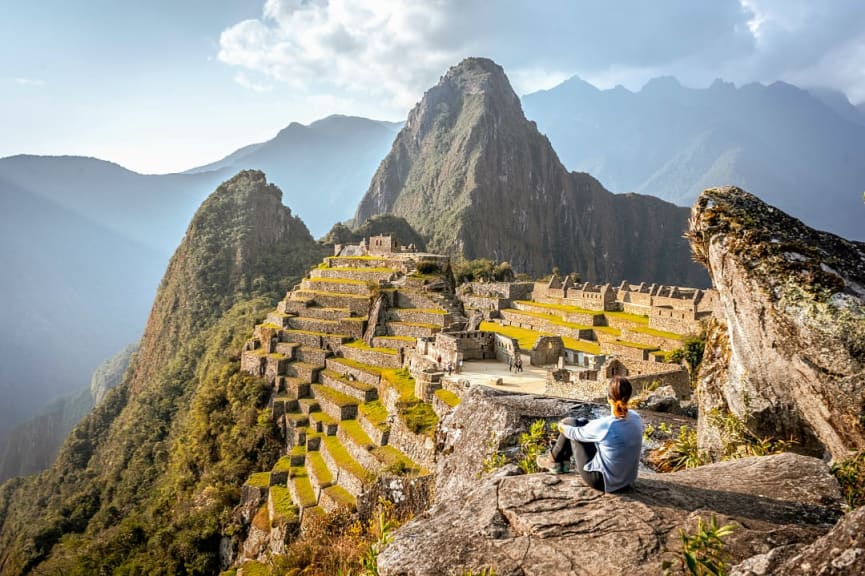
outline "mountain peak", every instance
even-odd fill
[[[465,59],[455,66],[451,67],[438,83],[437,87],[448,86],[459,90],[464,94],[498,94],[518,102],[520,102],[501,66],[488,58],[471,57]]]

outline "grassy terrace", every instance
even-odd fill
[[[256,487],[261,488],[267,488],[270,484],[270,472],[260,472],[251,474],[245,483],[247,485]]]
[[[314,299],[315,295],[343,298],[352,298],[362,300],[368,300],[369,296],[365,295],[361,295],[346,293],[324,291],[322,290],[311,290],[303,289],[299,291],[305,294],[312,294]]]
[[[379,273],[396,273],[396,269],[385,267],[362,267],[340,266],[336,267],[330,266],[323,262],[317,266],[317,269],[328,270],[338,269],[339,271],[354,272],[358,272],[362,273],[366,272]],[[350,257],[353,259],[368,258],[366,257]],[[372,259],[378,260],[379,258],[372,257],[368,259],[374,260]],[[335,260],[341,257],[333,257]]]
[[[296,518],[296,509],[289,490],[284,486],[273,486],[271,489],[271,496],[273,500],[275,514],[279,519]]]
[[[631,329],[633,332],[675,340],[680,340],[684,337],[682,335],[670,332],[659,330],[646,327],[636,327]]]
[[[304,472],[304,476],[296,476],[291,479],[298,499],[297,505],[302,508],[309,508],[317,505],[317,500],[313,489],[309,479]]]
[[[375,445],[371,439],[363,429],[357,420],[345,420],[340,423],[340,427],[356,445],[360,446],[369,451],[373,449]]]
[[[603,315],[609,317],[628,320],[642,324],[648,324],[648,317],[646,316],[623,312],[615,311],[603,311],[591,310],[579,307],[559,304],[543,303],[531,301],[516,301],[518,303],[555,310],[580,314]]]
[[[276,324],[268,322],[266,322],[261,324],[261,327],[264,328],[275,330],[280,330],[283,328],[282,327]]]
[[[323,283],[344,284],[363,285],[367,285],[367,281],[363,280],[358,280],[346,278],[331,278],[317,277],[315,278],[308,279],[309,282],[316,283]]]
[[[447,311],[442,309],[436,308],[421,308],[403,307],[398,308],[394,308],[397,310],[413,311],[421,313],[427,313],[444,315],[447,314]]]
[[[338,422],[326,413],[322,412],[315,412],[310,415],[311,419],[316,422],[320,422],[324,426],[334,426],[338,424]]]
[[[367,392],[375,388],[375,386],[365,383],[359,380],[351,380],[342,374],[330,369],[325,369],[320,374],[325,375],[332,379],[337,380],[353,388]]]
[[[415,395],[415,381],[407,369],[391,369],[382,371],[382,379],[390,386],[396,389],[400,396],[400,401],[403,406],[400,411],[400,415],[410,430],[417,434],[432,435],[438,422],[438,417],[432,408],[431,404],[420,400]]]
[[[324,490],[330,498],[340,505],[352,507],[356,507],[356,498],[350,493],[339,485],[334,485],[324,489]]]
[[[378,376],[382,376],[383,369],[378,367],[360,362],[345,358],[328,358],[333,362],[370,373]]]
[[[347,340],[351,337],[347,335],[333,334],[329,333],[312,331],[291,329],[286,329],[282,330],[286,335],[297,334],[302,334],[315,336],[322,337],[341,337]],[[336,321],[331,321],[321,320],[324,322],[330,322],[336,324]]]
[[[387,424],[388,412],[380,400],[376,400],[358,405],[359,414],[362,415],[379,430],[384,431],[390,427]]]
[[[385,465],[386,470],[399,475],[416,475],[427,474],[426,470],[417,464],[401,451],[391,446],[386,445],[379,447],[374,450],[374,454],[377,459]]]
[[[480,330],[495,332],[518,340],[519,345],[522,350],[531,350],[539,336],[554,336],[556,335],[548,332],[538,332],[522,328],[510,326],[503,326],[493,322],[483,321],[480,326]],[[597,343],[574,339],[567,337],[562,337],[565,347],[571,350],[580,351],[587,353],[596,355],[600,354],[600,347]]]
[[[306,454],[306,448],[304,445],[300,444],[295,446],[294,446],[289,453],[292,456],[302,456]]]
[[[415,343],[416,338],[408,336],[377,336],[374,338],[378,339],[392,341],[400,342]]]
[[[391,348],[375,347],[371,347],[367,345],[363,340],[356,340],[352,342],[344,345],[344,346],[358,349],[362,350],[382,353],[386,354],[395,355],[398,353],[397,350]]]
[[[312,384],[311,388],[314,392],[316,398],[322,397],[327,400],[340,407],[351,406],[361,403],[355,398],[323,385],[317,384]]]
[[[399,322],[389,322],[389,324],[416,327],[439,330],[441,329],[441,325],[428,323]]]
[[[274,472],[286,472],[286,473],[290,472],[291,467],[290,458],[286,456],[282,456],[277,462],[274,466],[272,470]]]
[[[325,487],[333,484],[333,478],[321,454],[317,451],[313,451],[308,453],[306,461],[310,471],[317,481],[320,486]]]
[[[328,452],[340,468],[344,470],[365,482],[370,479],[371,474],[352,457],[338,439],[334,436],[326,436],[321,440]]]
[[[381,371],[381,375],[387,384],[395,388],[399,393],[402,402],[409,402],[413,400],[417,400],[414,393],[415,387],[415,380],[407,369],[389,369]]]
[[[440,400],[452,408],[458,406],[461,401],[459,397],[454,393],[448,390],[442,389],[434,391],[434,395]]]

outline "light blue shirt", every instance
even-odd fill
[[[613,492],[632,484],[637,477],[642,444],[643,425],[640,417],[634,410],[629,410],[624,418],[617,418],[612,415],[593,420],[581,427],[564,426],[564,435],[571,440],[594,443],[598,446],[596,456],[584,466],[586,471],[602,473],[606,492]]]

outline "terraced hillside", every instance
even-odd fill
[[[434,448],[431,437],[438,420],[432,406],[415,397],[414,380],[402,364],[408,351],[414,348],[418,338],[456,327],[465,322],[454,299],[448,259],[432,255],[401,254],[388,256],[328,257],[295,287],[256,330],[242,351],[241,370],[265,377],[272,386],[271,415],[285,437],[285,454],[272,470],[252,475],[244,487],[244,502],[257,502],[259,506],[250,533],[276,551],[297,528],[304,529],[309,519],[342,506],[357,508],[375,479],[411,478],[420,486],[432,467]],[[254,559],[257,547],[251,544],[245,553]]]

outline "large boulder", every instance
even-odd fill
[[[778,547],[807,545],[828,531],[840,517],[840,488],[822,460],[789,453],[773,456],[730,461],[670,474],[642,474],[633,489],[617,494],[604,494],[586,487],[576,474],[555,476],[548,474],[490,476],[456,498],[441,498],[437,505],[400,529],[378,560],[379,573],[385,576],[461,574],[491,567],[498,576],[569,574],[615,575],[624,574],[661,574],[663,560],[674,560],[681,530],[692,533],[698,517],[707,521],[714,515],[719,524],[734,523],[735,529],[726,544],[733,564]]]
[[[707,189],[693,206],[688,235],[696,259],[706,265],[719,296],[723,318],[712,324],[697,384],[700,407],[699,440],[701,447],[716,454],[721,451],[723,418],[736,417],[755,437],[794,440],[793,450],[820,456],[828,451],[835,459],[865,448],[865,244],[814,230],[736,187]]]

